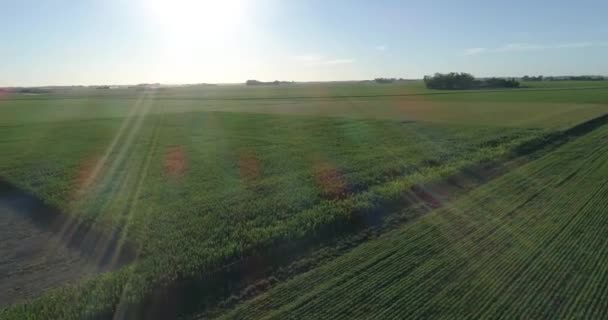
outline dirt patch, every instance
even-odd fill
[[[49,289],[78,281],[92,275],[117,268],[132,260],[134,256],[133,251],[127,246],[119,246],[116,240],[73,221],[53,207],[48,206],[32,195],[0,179],[0,306],[14,303],[37,297]]]
[[[188,164],[185,149],[181,146],[172,146],[167,148],[165,152],[163,167],[165,175],[174,180],[178,180],[182,178],[185,174],[187,170]]]
[[[67,248],[50,232],[39,229],[17,212],[5,206],[0,205],[0,305],[6,305],[37,296],[42,292],[57,286],[74,281],[96,272],[95,266],[84,257],[74,250]]]
[[[240,152],[238,160],[238,167],[241,179],[247,184],[250,185],[254,183],[260,176],[260,161],[256,153],[248,150],[244,150]]]
[[[344,174],[342,173],[340,169],[335,166],[329,161],[318,156],[314,158],[312,165],[312,174],[316,185],[325,199],[343,199],[346,195],[347,189],[347,185]]]

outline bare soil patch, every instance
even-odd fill
[[[63,285],[77,282],[92,275],[117,268],[132,260],[134,256],[132,250],[125,246],[118,247],[116,240],[73,221],[53,207],[48,206],[34,196],[0,179],[0,306],[12,304],[39,296],[49,289]]]

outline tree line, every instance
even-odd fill
[[[376,83],[383,84],[387,84],[397,82],[407,81],[406,79],[402,78],[375,78],[373,81]]]
[[[557,77],[549,76],[541,76],[543,75],[535,76],[530,76],[526,75],[521,79],[524,81],[599,81],[606,80],[606,77],[602,76],[582,75],[584,76],[561,76]]]
[[[284,81],[279,81],[277,80],[269,82],[265,82],[256,80],[247,80],[246,83],[246,85],[275,85],[288,84],[292,84],[295,82],[291,81],[292,82]]]
[[[437,73],[432,76],[425,76],[424,80],[426,87],[430,89],[447,90],[461,90],[480,89],[503,88],[518,88],[521,84],[513,78],[508,79],[498,78],[476,79],[473,75],[466,73],[455,73],[453,72],[445,74]]]

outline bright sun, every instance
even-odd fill
[[[180,42],[189,41],[204,42],[208,46],[212,46],[224,41],[234,33],[241,26],[245,11],[245,0],[144,0],[144,6],[149,13],[150,17],[159,25],[163,34],[171,38],[173,42]]]

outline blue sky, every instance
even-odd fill
[[[87,84],[124,84],[146,82],[179,83],[220,82],[241,82],[247,79],[311,81],[367,79],[377,77],[396,77],[417,78],[436,72],[463,71],[479,76],[520,76],[526,74],[562,75],[569,74],[608,74],[608,23],[604,16],[608,11],[608,1],[490,1],[380,1],[262,0],[258,1],[232,0],[215,1],[207,0],[23,0],[2,2],[0,16],[0,86]]]

